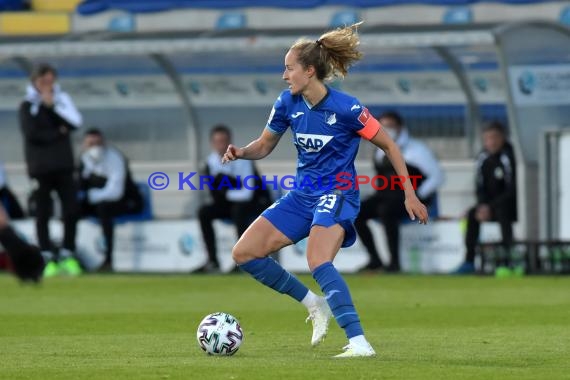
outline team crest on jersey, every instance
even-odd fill
[[[363,107],[362,111],[358,117],[359,122],[363,125],[367,125],[366,124],[370,116],[370,114],[369,110],[365,107]]]
[[[333,114],[327,116],[326,121],[327,124],[331,126],[336,123],[336,115],[335,113],[331,113]]]
[[[307,152],[319,152],[328,142],[332,140],[333,136],[324,135],[308,134],[297,133],[295,137],[295,144],[301,147]]]

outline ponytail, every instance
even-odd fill
[[[297,51],[299,62],[305,67],[314,66],[318,80],[330,80],[336,77],[346,77],[349,67],[362,58],[362,54],[358,49],[360,41],[357,32],[357,27],[363,23],[361,22],[348,26],[340,28],[327,32],[322,35],[315,41],[310,41],[306,39],[298,40],[290,49]]]

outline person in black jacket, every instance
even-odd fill
[[[68,94],[62,91],[56,82],[57,74],[55,69],[47,64],[39,64],[32,72],[31,81],[26,90],[26,96],[19,109],[20,126],[23,133],[25,157],[29,176],[37,182],[37,189],[35,193],[36,211],[36,229],[39,246],[48,263],[45,276],[51,276],[61,272],[77,276],[81,271],[78,262],[74,259],[76,228],[78,213],[77,190],[74,178],[74,159],[71,142],[70,134],[82,124],[82,117]],[[52,207],[51,191],[57,192],[61,203],[64,235],[61,249],[55,250],[51,243],[48,225]]]
[[[204,205],[199,209],[198,214],[203,238],[208,254],[208,261],[201,271],[206,272],[218,272],[220,267],[217,255],[217,247],[213,221],[217,219],[229,219],[235,224],[239,238],[251,223],[264,209],[270,205],[271,201],[268,191],[262,188],[260,178],[252,161],[240,160],[222,164],[221,159],[231,141],[231,131],[226,125],[215,125],[210,132],[210,142],[212,150],[208,157],[202,170],[202,174],[213,178],[211,192],[212,203]],[[246,187],[239,184],[237,178],[244,179],[249,176],[255,176],[256,181],[248,181]]]
[[[83,200],[81,204],[82,216],[96,216],[100,221],[105,241],[105,260],[100,270],[112,270],[112,260],[114,233],[114,218],[121,215],[136,214],[141,212],[143,208],[143,198],[132,178],[127,158],[116,148],[107,143],[102,132],[98,129],[92,128],[85,132],[83,143],[83,151],[80,161],[80,188],[84,194]]]
[[[467,212],[467,228],[465,240],[466,252],[465,262],[454,272],[458,274],[466,274],[475,272],[474,262],[476,254],[476,245],[479,239],[480,223],[487,221],[497,221],[500,225],[503,245],[508,251],[513,241],[512,223],[517,219],[516,172],[516,163],[512,145],[507,141],[504,126],[498,122],[492,122],[484,126],[482,134],[483,150],[477,157],[476,180],[476,192],[477,204]]]
[[[370,197],[362,201],[360,211],[355,223],[356,230],[369,255],[369,262],[362,270],[380,270],[384,269],[389,272],[400,272],[399,247],[399,230],[402,219],[407,218],[408,214],[404,206],[404,193],[398,185],[393,187],[386,183],[386,188],[382,190],[378,190]],[[397,144],[405,161],[408,172],[411,178],[415,178],[416,193],[421,202],[427,206],[431,205],[437,195],[437,189],[443,184],[444,175],[440,165],[432,151],[422,142],[411,137],[400,114],[392,111],[388,111],[379,116],[378,120],[384,129]],[[387,267],[381,261],[369,227],[366,222],[373,218],[379,218],[385,229],[390,256],[390,262]],[[396,176],[396,172],[383,150],[377,149],[373,158],[376,174],[389,181]],[[378,187],[383,187],[385,182],[379,180]]]

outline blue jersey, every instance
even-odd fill
[[[379,124],[361,104],[356,98],[327,86],[327,95],[317,104],[311,107],[301,95],[292,95],[289,90],[283,91],[275,103],[265,127],[275,134],[282,135],[290,126],[293,134],[293,141],[298,153],[296,184],[295,188],[302,192],[316,196],[321,195],[337,187],[346,187],[346,182],[338,182],[339,177],[348,178],[354,182],[356,177],[354,162],[358,150],[361,137],[372,138],[378,130]]]

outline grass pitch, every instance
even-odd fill
[[[0,379],[312,379],[570,379],[570,277],[535,277],[504,279],[474,277],[346,276],[368,337],[378,353],[377,358],[331,359],[347,343],[343,333],[333,320],[327,339],[317,349],[310,346],[311,326],[304,323],[306,312],[301,305],[260,285],[246,275],[211,276],[203,275],[172,276],[90,275],[77,278],[57,278],[45,280],[41,287],[21,286],[12,276],[0,275]],[[209,357],[200,350],[196,341],[196,326],[204,316],[213,311],[226,311],[238,317],[245,332],[245,342],[234,357]],[[317,287],[310,276],[299,277],[315,291]]]

